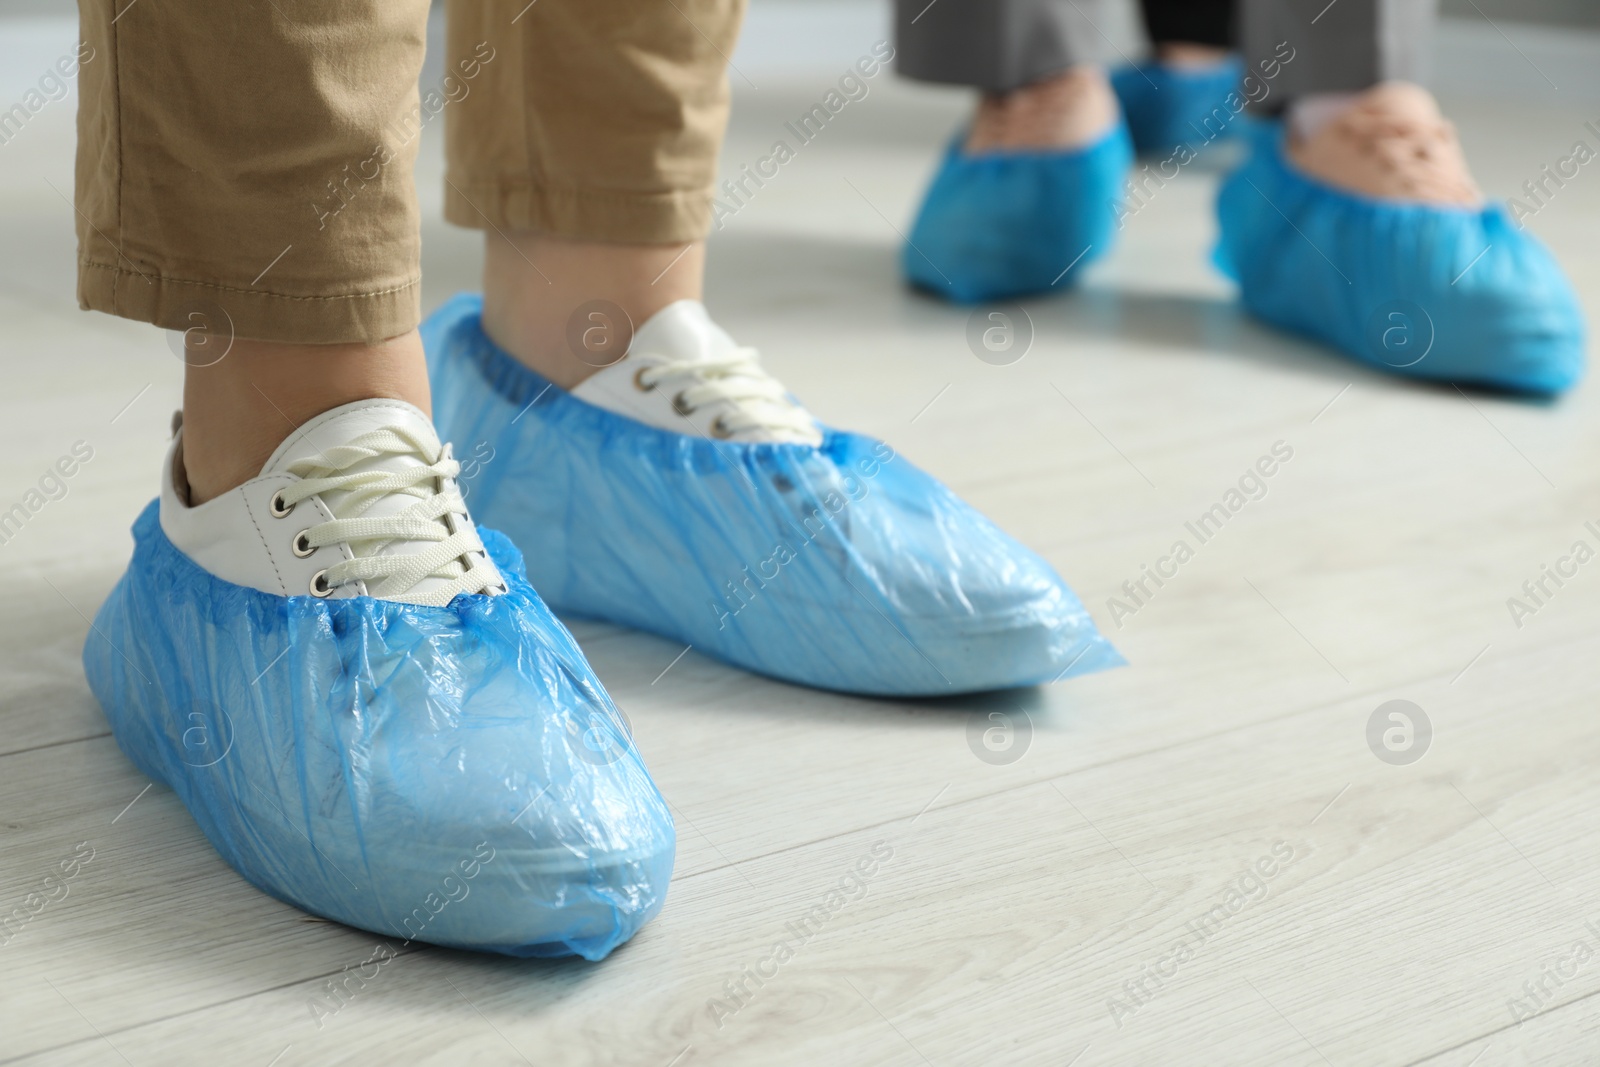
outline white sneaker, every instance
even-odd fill
[[[740,346],[711,318],[701,301],[679,300],[658,312],[636,330],[627,356],[583,381],[570,392],[580,400],[661,429],[744,443],[789,443],[819,446],[823,436],[815,419],[761,366],[756,349]]]
[[[486,552],[456,484],[459,466],[423,411],[401,401],[377,398],[340,406],[305,423],[278,447],[256,478],[197,507],[187,504],[187,480],[182,474],[183,438],[180,424],[168,454],[162,480],[160,523],[168,539],[195,563],[224,581],[280,596],[363,597],[443,607],[459,593],[495,595],[506,590],[500,574]]]

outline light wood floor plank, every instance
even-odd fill
[[[0,1061],[33,1064],[775,1064],[1426,1064],[1579,1063],[1592,1053],[1600,972],[1600,873],[1594,651],[1600,632],[1600,569],[1584,568],[1518,629],[1505,602],[1600,520],[1600,421],[1592,388],[1544,406],[1396,382],[1243,320],[1205,258],[1218,165],[1196,166],[1133,218],[1120,248],[1075,295],[1026,305],[1038,336],[1026,358],[1009,368],[980,363],[965,347],[968,314],[900,291],[893,233],[919,196],[932,150],[966,108],[964,98],[882,82],[713,240],[709,292],[718,316],[830,422],[881,435],[1037,549],[1067,575],[1134,666],[1045,689],[941,701],[864,701],[759,680],[652,637],[576,620],[572,629],[624,710],[678,823],[681,853],[667,911],[606,964],[520,962],[426,949],[404,954],[319,1028],[310,1006],[327,980],[368,957],[373,936],[311,919],[250,889],[213,854],[173,795],[141,778],[116,750],[77,664],[88,620],[126,563],[131,519],[149,498],[182,371],[159,334],[74,308],[71,212],[41,179],[70,183],[71,109],[42,114],[0,172],[0,316],[5,317],[1,511],[78,438],[93,442],[97,458],[0,552],[0,913],[9,909],[82,841],[96,850],[69,892],[0,948]],[[1454,111],[1486,190],[1510,195],[1581,128],[1586,105],[1463,99]],[[1107,603],[1279,439],[1296,454],[1253,501],[1120,628]],[[1572,273],[1592,311],[1600,270],[1600,184],[1585,177],[1531,221]],[[734,998],[734,983],[879,840],[892,859],[769,979]],[[759,154],[815,87],[781,80],[740,98],[725,155],[734,166]],[[1434,720],[1433,747],[1419,764],[1389,767],[1366,748],[1367,716],[1391,697],[1417,701]],[[426,302],[474,284],[480,237],[427,221]],[[1024,758],[992,767],[969,749],[969,727],[998,711],[1033,729]],[[1228,913],[1229,887],[1278,844],[1294,856],[1250,903]],[[1597,955],[1556,984],[1545,970],[1588,936]],[[418,168],[426,204],[436,201],[442,158],[429,140]],[[1519,1028],[1512,1005],[1543,979],[1550,993]],[[1187,929],[1193,957],[1160,977]]]

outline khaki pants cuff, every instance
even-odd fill
[[[301,296],[220,286],[209,283],[166,277],[122,266],[79,260],[78,298],[82,309],[100,311],[179,331],[197,327],[228,337],[288,343],[374,343],[406,333],[418,325],[421,318],[420,279],[414,278],[395,286],[376,291],[334,296]]]
[[[712,189],[643,193],[550,187],[519,179],[463,180],[451,175],[445,187],[444,216],[450,223],[475,229],[528,230],[569,239],[641,244],[672,244],[702,240],[710,230]]]

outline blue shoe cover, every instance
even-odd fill
[[[1227,98],[1240,90],[1244,71],[1242,60],[1232,57],[1212,67],[1195,69],[1174,67],[1155,61],[1123,67],[1113,72],[1110,80],[1127,123],[1135,149],[1139,154],[1169,155],[1181,144],[1196,150],[1232,136],[1239,124],[1237,111],[1227,107]]]
[[[526,553],[532,578],[553,608],[655,633],[752,671],[810,686],[856,693],[900,696],[941,695],[1041,683],[1122,663],[1070,589],[1046,564],[882,442],[826,429],[823,446],[736,443],[656,429],[576,399],[498,349],[479,328],[480,297],[461,294],[424,322],[436,424],[458,440],[486,443],[485,462],[464,485],[473,511],[506,530]]]
[[[1270,122],[1253,131],[1252,156],[1221,188],[1218,201],[1221,234],[1216,263],[1238,281],[1244,308],[1265,321],[1330,344],[1361,362],[1407,375],[1532,394],[1556,394],[1570,387],[1582,376],[1586,330],[1573,288],[1543,243],[1517,228],[1500,205],[1460,208],[1377,200],[1334,189],[1295,170],[1282,153],[1280,124]]]
[[[902,267],[910,284],[957,303],[979,303],[1066,288],[1073,284],[1086,266],[1111,248],[1133,156],[1127,131],[1120,122],[1105,138],[1087,147],[1063,152],[999,152],[968,155],[962,149],[963,136],[952,141],[926,194],[902,255]]]
[[[661,908],[673,864],[675,836],[669,813],[631,743],[621,719],[570,635],[527,584],[516,550],[497,532],[480,532],[510,591],[497,597],[460,595],[444,608],[360,598],[280,597],[224,582],[197,566],[165,537],[153,502],[136,522],[133,562],[98,614],[83,652],[87,677],[123,751],[146,775],[173,788],[221,856],[257,888],[308,912],[395,938],[521,956],[606,956]]]

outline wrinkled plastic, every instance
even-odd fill
[[[458,596],[444,608],[360,598],[281,597],[223,582],[194,564],[165,538],[153,502],[135,524],[135,557],[98,615],[83,652],[88,679],[122,749],[145,774],[173,788],[219,853],[254,886],[305,911],[395,938],[521,956],[606,956],[662,907],[676,842],[670,814],[635,751],[622,719],[567,631],[527,584],[517,551],[497,532],[482,530],[484,543],[511,589],[500,597]]]
[[[1223,184],[1218,201],[1221,236],[1216,255],[1218,265],[1238,281],[1244,308],[1271,324],[1328,343],[1364,363],[1402,374],[1533,394],[1554,394],[1569,388],[1583,375],[1586,326],[1573,289],[1551,254],[1535,237],[1519,230],[1498,203],[1476,209],[1376,200],[1337,190],[1296,171],[1283,154],[1281,125],[1267,122],[1251,130],[1252,154],[1244,166]]]
[[[1127,130],[1120,122],[1105,138],[1085,148],[1058,152],[987,152],[970,156],[962,149],[963,136],[952,141],[926,194],[902,254],[902,268],[910,284],[956,303],[978,303],[1064,289],[1072,286],[1086,267],[1111,249],[1133,154]]]
[[[1174,67],[1158,62],[1125,66],[1113,72],[1110,80],[1127,123],[1135,150],[1141,155],[1169,155],[1181,144],[1195,150],[1232,138],[1239,125],[1238,115],[1227,106],[1227,96],[1240,90],[1244,66],[1236,56],[1221,63],[1201,68]],[[1242,108],[1242,97],[1234,103]]]
[[[880,441],[827,429],[821,448],[792,444],[742,444],[656,429],[581,401],[520,364],[490,342],[479,327],[480,298],[464,294],[451,300],[424,324],[436,422],[462,453],[482,457],[464,486],[475,514],[505,530],[524,549],[533,583],[554,608],[652,632],[750,670],[809,686],[877,695],[940,695],[1041,683],[1122,663],[1070,589],[1043,561]]]

